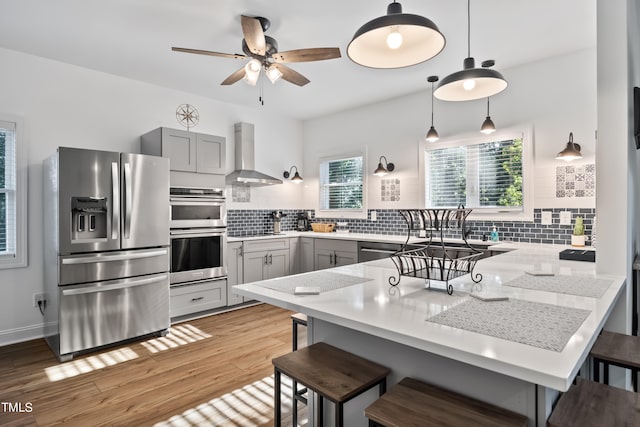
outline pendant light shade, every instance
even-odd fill
[[[496,128],[490,116],[489,109],[489,98],[487,98],[487,114],[486,118],[481,127],[481,132],[485,134],[490,134],[496,131]]]
[[[395,165],[392,163],[388,162],[385,156],[381,156],[379,162],[378,167],[374,170],[374,175],[380,176],[384,176],[391,172],[395,170]],[[386,167],[382,164],[384,158],[384,162],[386,165]]]
[[[470,0],[468,0],[468,47],[467,58],[464,59],[462,70],[449,75],[442,79],[434,94],[437,99],[448,101],[466,101],[484,98],[494,95],[506,89],[508,83],[500,73],[489,68],[496,63],[492,60],[487,60],[482,63],[482,68],[476,68],[475,60],[470,53]]]
[[[427,18],[418,15],[402,13],[402,5],[394,1],[387,6],[387,15],[374,19],[366,23],[357,30],[347,48],[347,54],[352,61],[366,67],[387,69],[405,67],[413,65],[429,60],[441,52],[445,45],[445,39],[435,23]]]
[[[291,171],[292,173],[295,168],[295,173],[293,177],[291,179],[292,183],[299,184],[304,181],[303,180],[303,179],[298,172],[297,165],[296,167],[295,165],[291,167],[289,171],[284,171],[283,175],[285,179],[288,179],[291,175]]]
[[[426,135],[426,140],[430,142],[435,142],[439,140],[439,136],[434,126],[434,94],[433,96],[434,88],[434,83],[438,81],[438,76],[430,76],[427,81],[431,83],[431,126],[429,130]]]
[[[578,144],[573,142],[573,135],[570,131],[569,140],[565,148],[556,155],[556,160],[560,160],[569,161],[578,159],[582,158],[581,150],[581,146]]]

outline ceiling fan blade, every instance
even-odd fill
[[[242,79],[245,75],[246,73],[244,65],[243,67],[239,69],[227,77],[221,84],[222,85],[230,85],[235,83]]]
[[[245,41],[251,52],[257,55],[264,56],[266,51],[266,43],[264,34],[261,23],[258,19],[249,17],[242,15],[241,20],[242,29]]]
[[[282,74],[282,79],[299,86],[303,86],[311,82],[306,77],[294,70],[282,64],[275,63],[270,66],[276,67]]]
[[[177,47],[172,47],[172,51],[182,52],[189,53],[204,55],[214,56],[221,57],[236,59],[246,59],[246,56],[238,54],[230,54],[210,51],[194,49]]]
[[[300,49],[274,53],[272,56],[275,62],[283,63],[300,62],[306,62],[324,60],[332,59],[342,57],[339,48],[310,48],[306,49]]]

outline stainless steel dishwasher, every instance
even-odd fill
[[[403,245],[398,243],[384,243],[378,242],[358,241],[358,262],[363,262],[387,258],[397,251],[401,249]]]

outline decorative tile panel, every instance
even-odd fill
[[[578,166],[560,166],[556,167],[556,198],[591,197],[595,197],[595,164],[589,164]]]
[[[400,200],[400,179],[381,179],[381,202],[396,202]]]
[[[249,203],[250,201],[250,197],[251,193],[250,190],[250,186],[242,185],[232,185],[232,202]]]

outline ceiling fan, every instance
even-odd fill
[[[244,66],[227,77],[220,85],[231,85],[244,78],[250,84],[255,85],[262,69],[273,84],[280,78],[284,80],[299,86],[303,86],[310,82],[306,77],[284,64],[284,63],[307,62],[331,59],[342,57],[338,48],[310,48],[278,52],[278,45],[275,39],[264,34],[270,26],[270,21],[263,17],[249,17],[242,14],[241,19],[242,30],[244,37],[242,41],[242,50],[245,55],[224,53],[202,50],[176,47],[172,47],[173,51],[237,59],[251,59]]]

